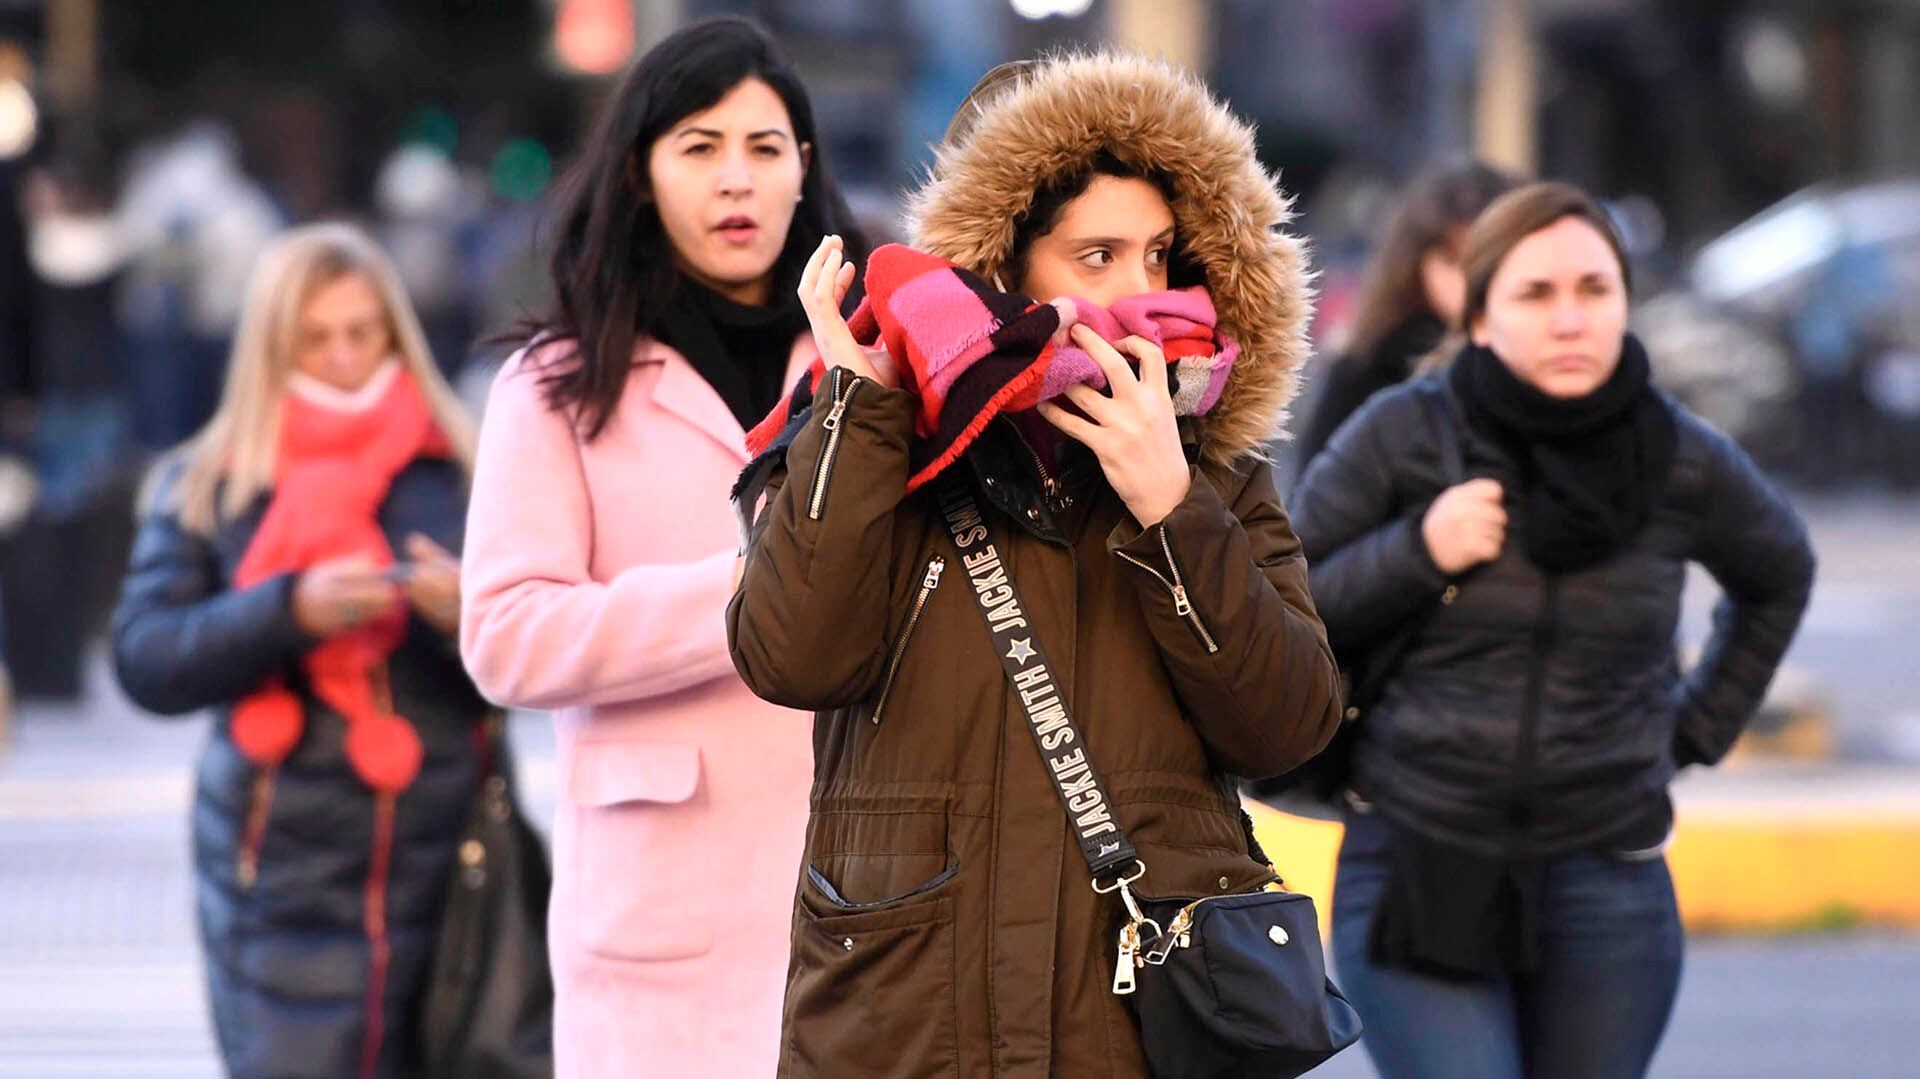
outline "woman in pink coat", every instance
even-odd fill
[[[478,451],[463,573],[462,657],[479,688],[498,704],[556,711],[559,781],[549,935],[557,994],[555,1045],[559,1075],[745,1077],[774,1073],[794,883],[800,862],[811,766],[808,717],[760,702],[741,683],[728,656],[724,612],[737,578],[739,537],[727,490],[747,459],[743,431],[767,413],[812,355],[794,282],[821,237],[850,228],[850,216],[826,169],[807,98],[788,62],[753,23],[727,17],[685,27],[642,58],[603,112],[555,212],[554,306],[494,383]]]

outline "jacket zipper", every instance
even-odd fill
[[[1122,558],[1154,575],[1172,594],[1176,614],[1188,620],[1210,655],[1220,651],[1217,644],[1204,625],[1193,606],[1171,549],[1170,539],[1163,524],[1156,528],[1171,576],[1171,580],[1147,563],[1124,552],[1116,552]]]
[[[943,557],[936,555],[930,559],[908,619],[892,651],[882,688],[876,702],[871,720],[874,725],[879,724],[906,651],[927,604],[940,582],[946,563]]]
[[[387,921],[387,902],[390,865],[395,832],[396,795],[378,792],[374,796],[375,818],[368,875],[364,883],[363,902],[364,927],[369,946],[369,962],[364,995],[365,1024],[359,1073],[360,1079],[375,1079],[385,1036],[384,1008],[391,953]]]
[[[816,466],[808,509],[808,518],[818,522],[822,518],[826,496],[842,434],[844,414],[859,383],[857,378],[850,383],[846,382],[846,368],[834,367],[831,374],[831,389],[832,407],[822,421],[822,427],[826,434],[826,439]]]
[[[1537,751],[1538,733],[1547,659],[1555,643],[1560,583],[1558,576],[1550,574],[1545,577],[1543,598],[1539,618],[1534,627],[1515,768],[1516,774],[1515,797],[1530,799],[1534,782],[1533,772]],[[1515,807],[1526,804],[1516,800]]]
[[[1062,487],[1060,481],[1052,475],[1040,456],[1022,435],[1018,440],[1031,458],[1042,482],[1042,490],[1048,506],[1054,512],[1060,512],[1071,506],[1072,498],[1062,493]]]
[[[385,999],[391,959],[391,943],[388,930],[388,894],[392,853],[396,832],[397,797],[394,793],[374,792],[375,812],[368,871],[363,890],[363,921],[369,948],[369,962],[365,992],[366,1023],[360,1066],[360,1079],[375,1079],[385,1038]],[[390,666],[380,662],[369,670],[378,709],[386,715],[395,715]]]
[[[236,880],[241,892],[250,891],[257,879],[259,861],[275,791],[278,767],[270,767],[257,773],[251,786],[248,809],[236,858]]]

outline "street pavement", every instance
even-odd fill
[[[104,685],[94,688],[108,703],[82,711],[33,707],[22,715],[15,742],[0,761],[0,1076],[9,1079],[182,1079],[218,1074],[196,954],[186,829],[190,763],[205,732],[205,719],[166,723],[137,716]],[[1912,1079],[1920,1066],[1920,936],[1860,934],[1774,938],[1709,938],[1692,941],[1678,1007],[1653,1075],[1675,1079]],[[530,817],[546,819],[552,798],[551,742],[544,719],[528,716],[513,723]],[[1375,1074],[1357,1049],[1314,1073],[1332,1079],[1361,1079]]]

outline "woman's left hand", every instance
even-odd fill
[[[459,581],[460,563],[456,557],[423,534],[414,533],[407,539],[407,554],[412,564],[403,586],[409,602],[422,618],[441,632],[451,636],[458,632],[461,606]]]
[[[1085,419],[1049,401],[1038,405],[1041,415],[1062,432],[1093,450],[1110,485],[1142,527],[1158,524],[1187,496],[1191,474],[1180,440],[1162,349],[1140,336],[1130,336],[1112,346],[1084,324],[1074,326],[1071,338],[1099,363],[1109,383],[1110,397],[1086,385],[1072,387],[1063,395],[1085,414]],[[1137,377],[1119,350],[1138,358],[1142,372]]]

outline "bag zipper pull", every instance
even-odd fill
[[[1137,924],[1129,922],[1120,930],[1112,992],[1116,995],[1131,995],[1136,989],[1135,975],[1139,943],[1139,932]]]

